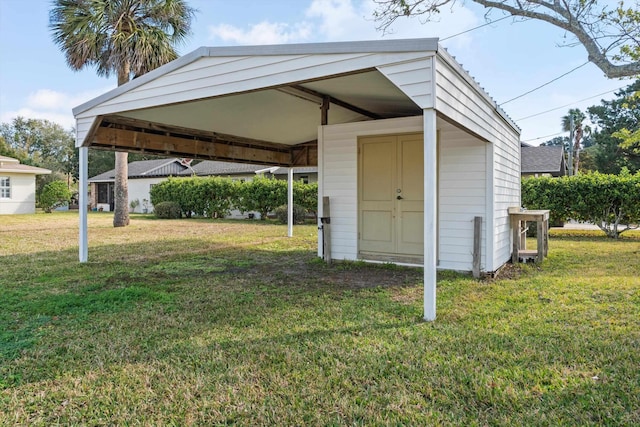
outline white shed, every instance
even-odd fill
[[[520,156],[519,129],[434,38],[356,42],[229,47],[203,47],[74,109],[81,164],[81,185],[86,183],[87,147],[166,154],[174,156],[284,166],[318,166],[319,197],[329,196],[331,211],[331,253],[333,259],[382,261],[424,265],[425,319],[435,319],[435,288],[437,268],[471,271],[474,253],[480,254],[480,270],[493,273],[511,258],[511,238],[508,206],[520,206]],[[86,213],[81,209],[80,260],[87,261]],[[474,217],[481,217],[482,229],[474,235]]]

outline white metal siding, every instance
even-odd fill
[[[483,219],[483,231],[481,268],[485,269],[487,261],[494,259],[487,255],[486,235],[488,214],[486,202],[487,182],[487,154],[488,144],[461,130],[450,130],[440,132],[439,159],[440,164],[439,183],[439,268],[466,271],[472,270],[473,230],[473,218],[480,215]],[[331,238],[333,259],[357,260],[357,142],[358,136],[415,132],[422,132],[422,121],[419,117],[326,126],[319,131],[321,171],[319,178],[319,196],[329,196],[331,201]]]
[[[0,214],[30,214],[35,213],[35,205],[36,201],[35,188],[35,175],[31,174],[19,174],[0,172],[0,176],[5,176],[10,178],[11,192],[11,199],[0,198]]]
[[[495,241],[494,254],[494,271],[510,259],[512,247],[511,242],[511,231],[508,208],[514,206],[520,206],[521,202],[520,153],[520,145],[518,140],[513,140],[509,135],[495,134],[493,167],[494,171],[494,237]]]
[[[358,166],[357,151],[358,136],[418,132],[422,132],[423,127],[422,116],[414,117],[324,126],[320,128],[319,135],[320,164],[319,171],[319,217],[323,216],[321,211],[322,207],[322,196],[330,196],[331,220],[331,251],[333,259],[340,259],[353,260],[357,259],[357,170]]]
[[[86,136],[89,132],[93,123],[95,118],[94,116],[89,116],[91,117],[79,118],[76,119],[76,147],[80,147]]]
[[[433,86],[432,82],[433,70],[433,56],[425,57],[413,61],[396,64],[386,65],[377,68],[383,74],[419,106],[424,109],[433,108]]]
[[[469,76],[461,74],[461,67],[456,64],[450,64],[438,54],[436,58],[436,110],[488,141],[493,146],[488,148],[485,164],[492,164],[491,170],[487,170],[485,181],[487,186],[493,187],[493,193],[486,195],[486,203],[493,203],[492,212],[486,218],[492,231],[492,242],[486,247],[493,251],[493,257],[485,259],[484,268],[488,271],[494,271],[510,259],[511,235],[507,207],[520,205],[520,184],[519,133],[501,116],[496,107],[486,94],[480,93],[476,83],[471,82]]]
[[[447,63],[441,57],[436,57],[436,109],[440,112],[486,139],[491,140],[495,125],[494,108],[464,79]]]
[[[483,217],[482,229],[487,229],[486,182],[486,152],[488,144],[461,130],[440,130],[439,144],[439,268],[463,271],[472,270],[474,233],[474,216]],[[485,269],[487,257],[487,249],[485,233],[483,231],[481,245],[481,270]]]
[[[425,56],[425,52],[402,52],[400,53],[364,53],[309,55],[285,55],[217,58],[213,57],[200,58],[196,61],[106,101],[78,115],[80,118],[150,107],[272,87],[285,84],[372,68],[384,64],[411,61]]]

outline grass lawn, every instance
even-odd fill
[[[552,231],[549,257],[541,266],[511,266],[500,279],[478,282],[463,274],[441,273],[438,283],[438,319],[432,323],[422,322],[422,270],[347,262],[327,267],[315,257],[316,226],[297,226],[294,238],[286,238],[286,226],[241,221],[183,220],[165,221],[134,215],[130,227],[113,229],[110,214],[89,214],[89,263],[78,264],[77,213],[0,216],[0,425],[484,425],[640,425],[640,232],[614,242],[599,232]]]

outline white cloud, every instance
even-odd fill
[[[36,110],[26,107],[17,110],[4,112],[0,118],[1,123],[10,123],[14,118],[19,117],[30,119],[38,119],[47,120],[60,125],[65,129],[69,129],[75,126],[75,120],[72,114],[68,113],[68,114],[52,111],[42,110]]]
[[[305,22],[293,25],[285,23],[275,23],[267,21],[263,21],[246,29],[242,29],[228,24],[221,24],[209,27],[210,35],[223,41],[238,44],[253,44],[257,45],[270,44],[278,44],[303,41],[309,38],[312,31],[311,25]]]
[[[75,120],[72,113],[73,108],[113,88],[114,87],[104,87],[98,89],[71,94],[48,89],[40,89],[29,94],[23,106],[13,111],[5,111],[0,116],[0,122],[6,123],[10,122],[16,117],[48,120],[59,124],[65,128],[70,128],[75,126]]]
[[[305,12],[306,20],[296,23],[263,21],[245,28],[223,23],[210,26],[209,31],[211,38],[234,44],[267,44],[290,43],[313,41],[338,41],[436,37],[444,37],[459,33],[483,23],[470,10],[462,6],[456,6],[455,14],[444,8],[436,22],[423,23],[419,18],[399,18],[388,30],[386,34],[376,29],[378,25],[372,16],[376,6],[372,0],[312,0]],[[465,34],[454,38],[446,45],[458,48],[468,46],[473,39],[471,35]]]

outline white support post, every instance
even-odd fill
[[[84,263],[88,261],[88,227],[87,216],[88,218],[87,207],[88,165],[88,147],[79,147],[79,199],[78,203],[79,215],[79,262]]]
[[[424,320],[433,321],[436,317],[436,289],[437,255],[437,175],[437,144],[436,113],[434,109],[424,109],[423,113],[424,127],[424,159]]]
[[[293,168],[289,168],[288,171],[288,230],[288,237],[293,237],[293,203],[294,205],[293,196]]]

